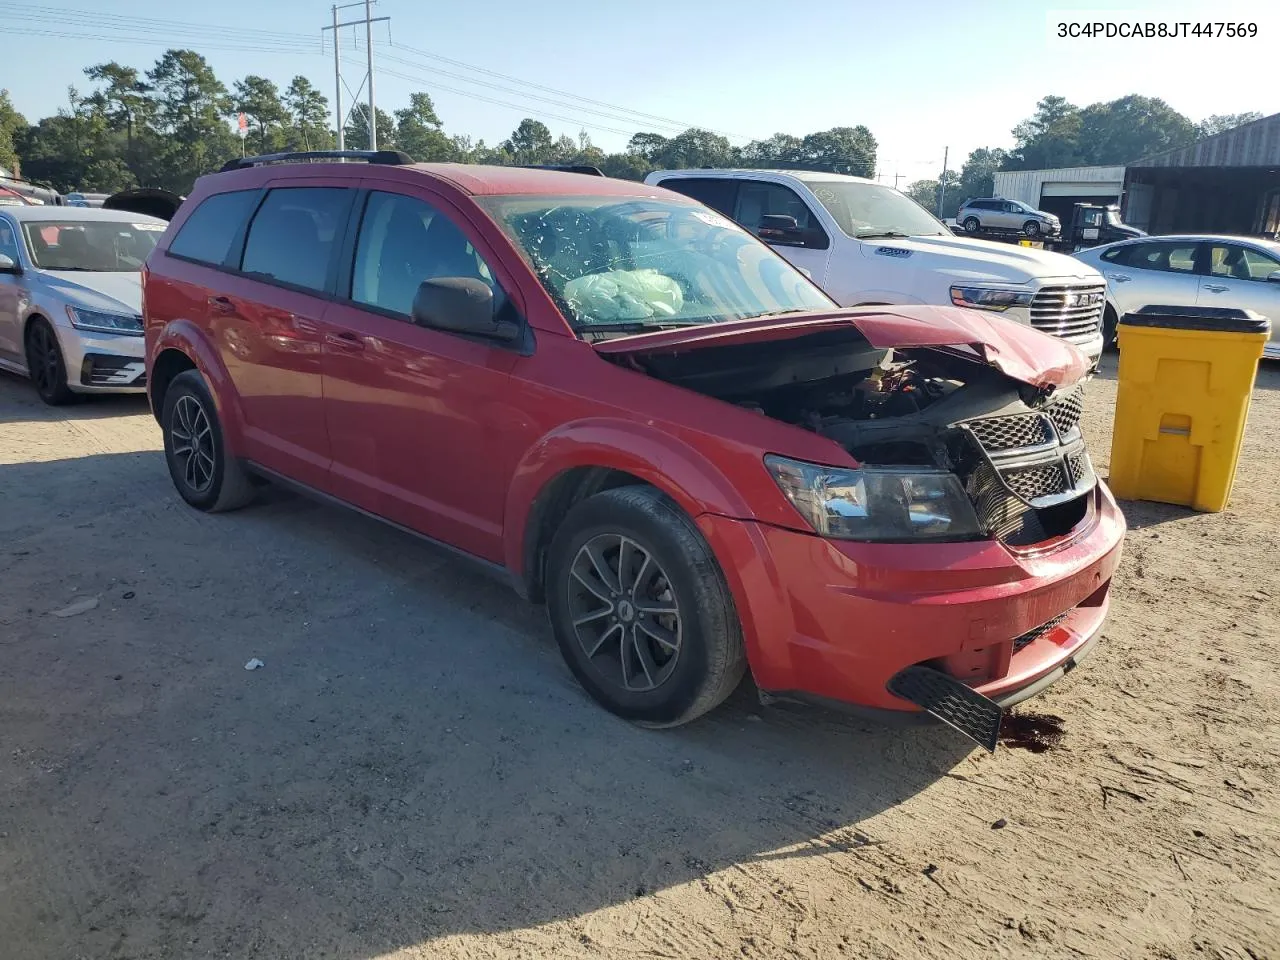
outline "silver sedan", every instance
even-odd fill
[[[164,220],[125,211],[42,206],[0,207],[0,368],[31,377],[41,398],[52,406],[70,401],[78,393],[111,392],[142,392],[145,388],[144,352],[141,306],[140,268],[168,224]]]
[[[1118,317],[1148,305],[1203,306],[1250,309],[1272,320],[1272,337],[1264,350],[1267,357],[1280,359],[1280,243],[1256,238],[1229,236],[1155,236],[1128,240],[1080,251],[1074,257],[1099,269],[1107,282],[1107,305],[1104,317],[1105,334],[1109,343],[1114,339]]]

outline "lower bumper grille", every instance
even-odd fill
[[[80,384],[88,386],[144,387],[146,383],[145,362],[141,359],[98,354],[86,354],[80,372]]]
[[[1063,623],[1068,618],[1069,612],[1064,612],[1046,623],[1027,632],[1014,639],[1013,644],[1013,653],[1017,653],[1035,641],[1044,636]]]

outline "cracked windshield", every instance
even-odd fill
[[[706,209],[679,202],[598,196],[563,198],[494,198],[485,202],[491,213],[534,267],[543,284],[581,334],[637,331],[732,321],[773,314],[830,309],[834,303],[798,271],[730,221]]]

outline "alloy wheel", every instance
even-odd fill
[[[172,456],[177,460],[183,480],[192,492],[198,494],[206,492],[214,481],[215,452],[212,427],[208,416],[199,400],[190,394],[179,397],[174,407],[170,428],[172,443]]]
[[[575,637],[590,664],[602,678],[630,692],[652,691],[664,683],[673,673],[682,648],[682,616],[668,577],[652,553],[634,540],[621,534],[600,534],[587,541],[577,553],[570,568],[568,585],[568,607]]]
[[[60,381],[61,359],[55,336],[50,328],[43,322],[36,322],[30,332],[29,373],[39,391],[45,395],[53,394],[59,389]]]

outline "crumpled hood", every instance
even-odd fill
[[[1034,278],[1071,278],[1102,281],[1096,271],[1069,256],[1037,248],[957,236],[927,236],[867,241],[863,246],[863,254],[869,257],[882,257],[877,251],[882,247],[927,255],[920,267],[935,272],[940,271],[960,281],[1025,283]]]
[[[965,355],[994,367],[1011,378],[1042,389],[1070,386],[1086,376],[1091,361],[1071,344],[994,313],[955,307],[916,305],[853,308],[821,313],[793,314],[656,332],[594,343],[595,351],[608,356],[640,356],[679,352],[741,343],[783,341],[851,324],[877,349],[935,349]]]
[[[139,271],[101,272],[79,271],[42,271],[40,275],[46,288],[71,304],[89,309],[112,313],[135,315],[141,315],[141,275]]]

